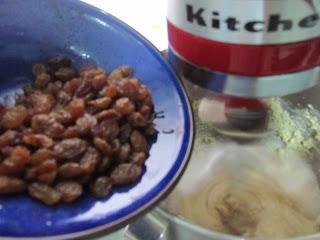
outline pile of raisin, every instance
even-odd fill
[[[102,198],[110,194],[114,186],[126,185],[135,182],[141,176],[144,163],[148,156],[149,148],[148,139],[157,133],[153,123],[153,104],[149,89],[136,78],[132,77],[132,68],[128,66],[122,66],[107,74],[103,69],[93,66],[84,67],[78,71],[71,66],[71,60],[65,57],[51,58],[46,64],[35,64],[32,69],[34,80],[32,86],[26,86],[21,94],[16,96],[16,104],[12,107],[0,105],[0,195],[14,194],[26,191],[34,198],[39,200],[48,205],[54,205],[61,202],[70,203],[79,198],[86,189],[97,198]]]

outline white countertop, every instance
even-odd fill
[[[129,25],[146,37],[150,41],[160,50],[166,49],[168,45],[167,37],[166,18],[167,0],[81,0],[84,2],[88,3],[101,9],[113,15]]]

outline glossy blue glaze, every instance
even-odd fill
[[[33,63],[46,61],[50,57],[61,54],[72,57],[76,67],[92,63],[109,70],[121,65],[131,65],[134,69],[134,74],[151,89],[156,111],[164,111],[165,118],[155,120],[160,133],[151,148],[150,156],[146,162],[145,173],[139,181],[131,186],[114,189],[112,195],[102,200],[98,200],[86,195],[79,201],[71,205],[60,205],[56,207],[47,207],[25,195],[10,197],[0,197],[0,236],[9,237],[34,237],[55,236],[60,239],[84,235],[115,226],[124,221],[130,219],[148,207],[154,204],[167,192],[169,187],[176,181],[186,163],[190,150],[193,134],[191,113],[185,94],[175,74],[167,63],[153,46],[133,30],[115,18],[97,9],[75,0],[1,0],[0,7],[0,94],[2,101],[12,103],[13,96],[22,86],[31,80],[31,67]],[[164,134],[160,131],[166,128],[171,128],[176,131],[172,134]]]

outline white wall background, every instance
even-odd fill
[[[167,48],[168,43],[167,39],[166,16],[167,0],[81,0],[95,6],[111,14],[125,22],[143,35],[156,46],[159,50],[163,50]]]

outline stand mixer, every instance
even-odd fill
[[[249,0],[209,0],[197,1],[175,0],[169,3],[168,16],[169,59],[185,79],[191,83],[213,92],[217,96],[210,100],[215,106],[222,105],[225,115],[213,114],[210,121],[215,125],[217,130],[228,135],[244,135],[240,132],[251,135],[260,134],[263,129],[263,124],[266,117],[267,108],[264,102],[267,97],[283,96],[303,91],[316,85],[320,78],[320,21],[319,17],[320,1],[310,0],[253,1]],[[202,110],[208,112],[207,107]]]
[[[285,98],[295,103],[301,104],[305,107],[318,95],[320,75],[320,0],[169,0],[168,5],[168,26],[169,48],[168,56],[170,61],[181,75],[190,97],[194,104],[197,129],[201,128],[199,122],[203,121],[211,124],[216,131],[233,140],[247,138],[264,137],[268,131],[267,121],[270,110],[270,101],[274,98],[280,99]],[[147,216],[131,224],[127,229],[127,234],[133,239],[174,239],[237,240],[246,238],[222,234],[202,227],[170,211],[166,206],[169,197],[162,206]],[[195,144],[193,154],[187,170],[194,179],[200,172],[193,168],[192,163],[199,162],[207,163],[210,156],[203,152],[204,143]],[[182,186],[188,187],[183,180],[178,183],[177,189]],[[314,167],[319,170],[319,152]],[[318,239],[319,235],[307,236],[308,239]],[[202,151],[202,158],[194,153]],[[192,207],[197,207],[194,202]],[[318,101],[316,107],[320,106]]]

